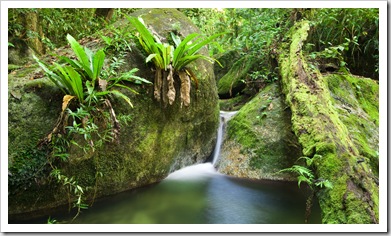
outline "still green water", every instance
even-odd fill
[[[229,177],[216,172],[210,162],[199,165],[188,167],[172,174],[168,178],[157,184],[119,194],[98,202],[89,209],[84,211],[71,223],[78,224],[226,224],[272,224],[276,223],[285,224],[300,224],[304,223],[305,206],[306,198],[295,183],[286,183],[274,181],[254,181]],[[314,205],[309,223],[321,223],[319,205]]]

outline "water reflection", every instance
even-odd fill
[[[80,215],[73,223],[94,224],[107,224],[111,223],[122,224],[203,224],[216,223],[243,224],[304,223],[305,197],[298,189],[296,184],[292,183],[249,181],[251,180],[238,179],[211,172],[202,172],[202,169],[208,169],[210,164],[201,164],[205,166],[196,166],[198,174],[193,173],[192,178],[180,179],[181,174],[169,178],[156,185],[119,194],[106,200],[97,203],[91,208]],[[310,223],[320,223],[319,207],[315,205]],[[188,176],[189,173],[181,173]]]

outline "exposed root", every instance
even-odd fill
[[[157,101],[160,101],[161,99],[162,82],[162,71],[161,69],[157,69],[155,73],[154,90],[154,96]]]
[[[175,100],[176,90],[175,92],[174,82],[173,73],[173,69],[171,65],[169,65],[169,73],[167,77],[168,90],[167,91],[167,96],[169,104],[172,105]]]
[[[184,103],[185,106],[189,106],[190,104],[190,79],[188,75],[185,71],[180,71],[178,73],[181,83],[180,91],[181,105],[180,104],[181,108]]]
[[[76,96],[66,95],[63,97],[62,110],[58,119],[53,129],[47,136],[40,140],[37,146],[40,148],[40,147],[48,145],[51,141],[54,134],[55,135],[61,132],[61,133],[65,133],[65,128],[67,124],[68,115],[66,112],[67,107],[68,109],[69,104],[74,97]]]
[[[120,125],[119,121],[117,119],[113,108],[110,101],[107,99],[105,99],[104,103],[107,107],[109,111],[111,119],[113,123],[113,137],[115,142],[118,143],[119,143]]]

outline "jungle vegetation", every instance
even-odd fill
[[[52,144],[51,154],[65,162],[67,158],[67,150],[71,144],[79,146],[87,153],[108,140],[115,140],[119,134],[120,126],[110,102],[113,96],[119,97],[132,106],[131,99],[115,88],[121,87],[133,91],[130,87],[123,86],[122,81],[148,85],[148,81],[135,75],[137,67],[123,75],[115,74],[123,59],[123,51],[130,51],[129,38],[137,39],[147,54],[146,62],[152,62],[156,67],[154,89],[155,98],[171,105],[175,99],[175,90],[173,91],[173,74],[178,74],[181,81],[181,105],[190,106],[189,94],[191,81],[196,85],[197,79],[186,65],[195,60],[202,59],[212,63],[218,63],[214,58],[228,51],[235,50],[242,56],[250,55],[259,62],[255,69],[248,73],[244,82],[255,91],[253,95],[266,84],[279,79],[277,59],[279,43],[286,41],[286,33],[295,22],[304,19],[310,21],[310,27],[307,46],[304,50],[311,65],[324,72],[331,71],[347,72],[379,80],[379,9],[346,8],[290,9],[279,8],[275,9],[252,9],[231,8],[227,9],[199,8],[178,9],[193,21],[200,29],[202,34],[195,33],[184,37],[173,33],[167,43],[163,42],[146,28],[141,19],[125,16],[136,9],[67,9],[33,9],[15,8],[8,11],[8,48],[26,56],[27,60],[20,60],[9,58],[9,71],[34,63],[38,63],[51,80],[59,87],[64,94],[62,112],[59,116],[59,122],[44,142]],[[24,153],[35,160],[27,163],[16,163],[9,168],[14,174],[10,181],[12,192],[36,176],[29,173],[47,160],[34,159],[39,153]],[[78,210],[87,207],[83,202],[84,189],[70,176],[64,176],[55,165],[56,161],[50,159],[51,176],[69,188],[77,197],[75,204]],[[314,188],[322,185],[329,187],[327,180],[317,183],[309,164],[307,167],[295,166],[284,171],[298,172],[298,183],[305,182]],[[67,45],[71,46],[77,58],[56,56],[52,66],[40,59],[43,55],[52,53],[56,49]],[[117,32],[112,23],[126,18],[139,32]],[[102,40],[106,46],[94,52],[79,45],[81,40]],[[118,52],[118,57],[108,58],[112,65],[106,70],[102,70],[103,62],[109,50]],[[196,53],[207,44],[209,57]],[[79,134],[84,141],[80,143],[68,136],[70,134]],[[167,90],[162,90],[163,79],[168,81]],[[100,34],[103,29],[113,32],[108,36]],[[188,44],[192,39],[196,43]],[[103,120],[103,124],[96,121]]]

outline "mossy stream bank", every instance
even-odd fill
[[[317,177],[331,181],[334,187],[330,189],[321,189],[317,194],[322,211],[322,217],[323,223],[379,223],[378,150],[378,85],[376,81],[349,75],[335,75],[323,76],[316,70],[310,68],[302,51],[309,28],[309,22],[303,21],[295,25],[287,36],[287,42],[280,47],[279,64],[282,78],[283,92],[286,96],[286,103],[290,106],[292,113],[292,127],[303,149],[303,155],[312,159]]]
[[[253,98],[238,110],[238,114],[227,123],[226,134],[217,168],[222,173],[238,177],[257,179],[296,180],[296,175],[278,171],[296,165],[306,166],[305,158],[311,163],[309,167],[314,173],[314,184],[320,181],[331,181],[332,188],[315,188],[322,212],[322,223],[379,223],[379,217],[379,112],[379,86],[377,81],[371,79],[340,72],[321,74],[315,66],[310,66],[305,54],[302,50],[305,46],[309,24],[305,20],[295,24],[286,35],[278,50],[278,63],[281,79],[268,85]],[[222,103],[224,107],[231,108],[243,98],[239,95]],[[229,73],[236,74],[234,67]]]
[[[226,136],[217,168],[221,173],[243,178],[294,181],[296,176],[278,171],[296,164],[296,160],[303,156],[312,160],[312,168],[317,180],[328,180],[333,184],[333,189],[321,188],[316,193],[322,213],[322,223],[379,223],[379,195],[378,178],[379,170],[378,139],[379,112],[378,83],[373,80],[348,74],[322,74],[311,66],[302,52],[309,28],[308,22],[302,21],[293,26],[278,49],[278,62],[280,73],[280,80],[265,87],[250,101],[245,104],[228,124]],[[203,162],[213,153],[219,117],[218,87],[223,95],[230,98],[238,94],[233,103],[243,105],[237,101],[243,90],[242,77],[252,68],[251,57],[238,59],[237,68],[244,73],[235,72],[235,66],[226,71],[219,73],[220,81],[216,83],[212,65],[203,61],[197,61],[191,66],[198,79],[198,89],[192,87],[190,107],[183,107],[177,102],[170,106],[165,106],[153,99],[153,87],[146,85],[133,85],[138,95],[127,93],[134,105],[133,109],[116,99],[113,104],[121,124],[119,143],[105,143],[104,147],[91,153],[72,148],[67,162],[61,162],[58,166],[64,174],[74,177],[86,190],[85,201],[89,204],[99,198],[161,181],[171,172],[186,166]],[[63,94],[46,78],[34,79],[39,70],[35,65],[14,70],[9,76],[9,124],[9,174],[9,219],[27,219],[49,214],[57,206],[72,203],[74,196],[48,176],[50,169],[46,158],[51,155],[51,149],[37,149],[37,145],[53,128],[60,112]],[[143,9],[133,15],[143,15],[143,20],[162,36],[169,38],[169,32],[178,30],[178,24],[182,36],[199,31],[187,18],[174,9]],[[153,82],[153,69],[145,64],[145,57],[132,42],[132,51],[125,54],[126,63],[121,69],[122,73],[136,67],[141,70],[136,74]],[[91,39],[84,44],[93,48],[102,46],[102,42]],[[133,30],[126,20],[116,24],[120,29]],[[62,48],[57,52],[69,54],[69,48]],[[177,92],[180,85],[175,83]]]

